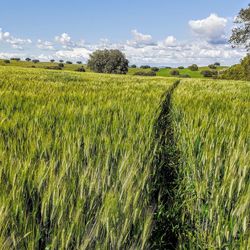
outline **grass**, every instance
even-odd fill
[[[1,249],[248,249],[250,242],[249,219],[250,211],[250,171],[249,136],[250,82],[198,79],[182,79],[180,83],[173,78],[125,76],[39,69],[27,69],[19,67],[0,66],[0,245]]]
[[[148,248],[154,210],[150,196],[150,181],[154,172],[153,165],[154,153],[157,147],[155,140],[154,127],[162,97],[173,81],[163,78],[115,76],[87,73],[83,74],[36,69],[25,69],[13,67],[0,67],[0,166],[0,214],[0,245],[4,249],[142,249]]]

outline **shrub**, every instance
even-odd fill
[[[86,71],[84,67],[80,67],[80,68],[75,69],[75,71],[80,72],[85,72]]]
[[[179,77],[184,78],[190,78],[192,77],[188,74],[182,74],[180,75],[179,76]]]
[[[156,72],[152,71],[147,72],[141,71],[137,71],[139,72],[134,73],[134,75],[141,76],[156,76]]]
[[[211,69],[216,69],[217,68],[216,65],[212,64],[211,64],[207,66]]]
[[[10,60],[20,61],[22,59],[18,58],[11,58]]]
[[[199,67],[198,69],[198,66],[195,64],[192,65],[187,68],[190,69],[192,71],[198,71]]]
[[[81,61],[77,61],[77,64],[82,64],[82,62]]]
[[[166,66],[165,69],[172,69],[172,67]]]
[[[10,60],[4,60],[5,65],[6,64],[9,64],[10,62]]]
[[[41,62],[37,59],[32,60],[33,63],[37,63]]]
[[[63,69],[64,65],[63,63],[59,63],[58,65],[61,69],[62,67]]]
[[[70,61],[66,61],[66,64],[74,64]]]
[[[57,70],[61,70],[63,69],[59,66],[46,66],[45,69]]]
[[[158,72],[159,70],[159,68],[157,67],[152,67],[151,70],[155,72]]]
[[[137,68],[138,67],[134,64],[129,67],[133,68]]]
[[[178,70],[171,70],[170,73],[170,75],[174,76],[178,76],[180,74]]]
[[[104,49],[106,50],[98,50],[93,53],[90,55],[90,59],[88,61],[88,67],[93,71],[99,73],[107,73],[122,74],[126,74],[128,70],[128,63],[129,63],[125,56],[121,51],[117,50],[110,50]]]
[[[148,65],[143,65],[139,68],[143,69],[147,69],[152,68]]]
[[[32,60],[30,58],[26,58],[25,61],[30,62]]]
[[[184,66],[179,66],[178,69],[184,69]]]
[[[200,73],[205,77],[216,77],[218,74],[219,73],[215,70],[205,70]]]

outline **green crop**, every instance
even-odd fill
[[[165,93],[172,82],[162,78],[150,78],[102,75],[90,73],[66,73],[33,69],[24,69],[1,67],[0,72],[0,189],[0,244],[3,249],[121,249],[143,249],[148,247],[148,240],[152,227],[153,207],[150,201],[150,180],[153,172],[152,163],[156,146],[154,135],[154,123],[157,117],[159,106]]]
[[[184,229],[183,238],[180,242],[180,248],[193,249],[250,249],[250,233],[249,229],[250,211],[250,146],[249,142],[250,128],[250,85],[246,82],[225,81],[185,80],[179,86],[173,96],[173,119],[177,146],[181,154],[179,170],[179,192],[182,221]]]

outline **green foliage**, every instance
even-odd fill
[[[139,68],[143,69],[147,69],[152,68],[148,65],[143,65]]]
[[[4,60],[5,65],[6,64],[10,64],[11,62],[12,61],[5,59],[7,60]]]
[[[209,67],[208,68],[212,69],[216,69],[217,68],[215,64],[211,64],[207,66]]]
[[[192,65],[188,67],[191,71],[198,71],[199,68],[198,67],[196,64],[192,64]]]
[[[214,70],[203,70],[205,71],[201,71],[201,74],[205,77],[214,77],[218,75],[218,71]]]
[[[184,69],[184,66],[179,66],[178,69]]]
[[[66,64],[74,64],[70,61],[66,61]]]
[[[170,73],[170,75],[175,76],[181,75],[179,74],[181,73],[177,70],[171,70]]]
[[[38,63],[41,62],[37,59],[33,59],[32,62],[34,63]]]
[[[82,61],[78,61],[75,63],[79,64],[82,64]]]
[[[10,60],[16,61],[20,61],[22,59],[18,58],[12,57],[14,58],[10,58]]]
[[[83,66],[78,68],[74,71],[81,72],[85,72],[86,71],[84,67]]]
[[[137,68],[138,67],[134,64],[129,67],[133,68]]]
[[[249,54],[244,58],[242,59],[240,64],[236,65],[233,66],[226,70],[221,73],[220,78],[224,79],[241,80],[246,80],[250,81],[250,54]]]
[[[64,64],[63,63],[59,63],[58,65],[60,68],[64,68]]]
[[[237,26],[238,27],[234,28],[231,36],[229,41],[235,46],[237,46],[241,45],[245,46],[247,50],[250,50],[250,3],[247,8],[241,10],[238,15],[236,19],[235,23]]]
[[[30,62],[32,60],[30,58],[26,58],[25,61]]]
[[[93,71],[99,73],[105,73],[122,74],[126,74],[128,71],[128,61],[123,53],[118,50],[110,50],[104,49],[106,50],[98,50],[94,52],[90,55],[90,59],[88,61],[88,67]]]
[[[51,59],[50,62],[53,63],[56,61],[53,59]]]
[[[157,67],[152,67],[151,70],[155,72],[158,72],[159,70],[159,68]]]

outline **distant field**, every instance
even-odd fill
[[[9,64],[4,62],[4,60],[0,59],[0,66],[13,66],[27,68],[31,68],[33,67],[38,68],[42,68],[56,66],[60,63],[58,62],[53,62],[55,63],[47,62],[42,62],[34,63],[30,61],[31,62],[21,61],[11,60],[11,63]],[[82,66],[86,66],[85,65],[73,64],[69,64],[63,63],[64,65],[63,71],[64,70],[74,71]]]
[[[122,249],[198,249],[230,249],[248,249],[250,242],[249,222],[250,218],[250,153],[249,135],[250,131],[250,82],[197,79],[181,79],[162,77],[144,77],[48,70],[43,69],[0,66],[0,245],[1,249]],[[73,65],[68,65],[73,70]]]
[[[0,59],[0,66],[14,66],[28,68],[33,68],[31,67],[39,68],[43,68],[57,66],[59,62],[50,63],[52,62],[42,62],[36,63],[23,61],[19,61],[11,60],[11,61],[10,65],[3,62],[5,61]],[[160,68],[159,72],[157,72],[157,76],[168,77],[174,77],[170,74],[171,70],[175,69],[179,70],[180,74],[188,74],[190,77],[195,78],[205,78],[201,74],[200,72],[204,70],[209,70],[209,68],[207,67],[200,67],[198,71],[192,71],[188,69],[184,69],[180,70],[176,68],[170,69]],[[64,63],[63,62],[64,66],[63,70],[74,71],[82,66],[84,67],[87,72],[91,72],[90,71],[84,64],[68,64]],[[137,72],[141,71],[146,72],[150,72],[151,70],[152,69],[129,68],[128,75],[133,75]],[[218,71],[226,68],[228,67],[221,66],[216,68]]]
[[[181,75],[182,74],[187,74],[192,78],[204,78],[202,74],[201,76],[201,71],[206,70],[212,70],[207,67],[199,67],[199,70],[197,71],[192,71],[186,68],[184,69],[172,68],[174,69],[160,69],[158,73],[157,71],[157,76],[172,77],[170,73],[171,71],[175,69],[179,71]],[[226,68],[228,67],[219,66],[221,67],[217,67],[217,69],[218,71]]]

